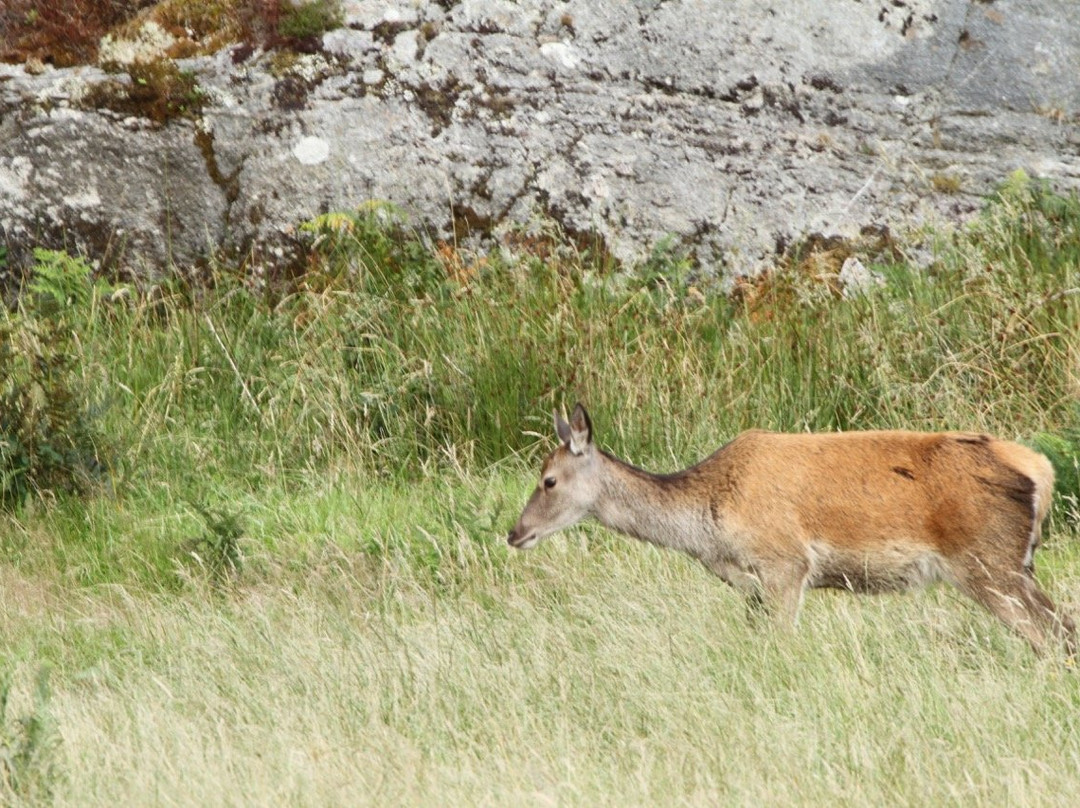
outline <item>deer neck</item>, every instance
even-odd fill
[[[606,453],[601,453],[600,458],[604,468],[602,491],[593,512],[596,519],[608,528],[656,545],[679,550],[699,557],[704,550],[716,519],[710,520],[711,513],[708,498],[696,497],[694,476],[684,472],[668,475],[654,474],[632,466]]]

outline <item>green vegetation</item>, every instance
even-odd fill
[[[1069,804],[1080,787],[1080,676],[1058,659],[1039,659],[991,617],[944,586],[922,594],[865,598],[813,592],[794,635],[748,620],[740,598],[690,561],[585,526],[513,555],[502,539],[523,505],[551,441],[550,409],[586,401],[603,446],[641,465],[666,471],[690,464],[745,427],[804,430],[892,427],[984,430],[1044,447],[1059,468],[1059,504],[1036,565],[1053,598],[1080,616],[1080,553],[1075,536],[1080,434],[1080,202],[1015,175],[968,228],[933,237],[933,265],[917,270],[888,238],[862,249],[819,240],[795,249],[771,272],[728,290],[700,275],[675,243],[660,243],[643,266],[627,270],[549,230],[514,233],[503,250],[484,255],[423,241],[391,207],[375,204],[309,221],[310,266],[296,279],[271,282],[219,265],[207,284],[112,288],[93,283],[83,261],[43,252],[19,307],[0,320],[0,445],[7,448],[0,527],[0,801],[70,805],[221,804]],[[851,250],[886,281],[862,295],[841,295],[836,273]],[[62,411],[36,444],[25,438],[26,409]]]
[[[33,492],[54,493],[84,491],[96,472],[103,471],[102,448],[106,441],[95,423],[95,401],[80,375],[77,324],[84,320],[94,287],[90,281],[91,268],[83,261],[55,251],[37,250],[33,275],[18,309],[12,312],[0,307],[0,506],[20,504]]]
[[[321,35],[328,31],[341,27],[344,19],[339,0],[300,0],[296,3],[292,0],[283,0],[280,6],[278,28],[279,35],[287,39],[300,40]]]
[[[167,58],[149,62],[136,62],[124,68],[129,80],[110,79],[93,84],[80,104],[88,108],[103,108],[127,115],[136,115],[161,123],[178,118],[196,119],[201,113],[205,98],[203,89],[199,85],[193,72],[180,70],[174,61]]]

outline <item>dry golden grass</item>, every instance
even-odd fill
[[[55,800],[57,805],[488,805],[933,804],[1067,805],[1080,785],[1080,676],[1059,659],[1035,659],[1023,643],[947,587],[906,596],[866,597],[812,592],[794,634],[749,619],[739,597],[685,558],[587,529],[551,539],[535,551],[511,554],[498,533],[479,539],[453,520],[442,521],[448,501],[464,499],[494,509],[503,497],[524,496],[530,481],[509,468],[485,478],[467,477],[405,497],[412,525],[395,526],[403,502],[352,493],[362,481],[342,478],[340,490],[308,493],[278,504],[276,517],[297,531],[270,555],[253,552],[239,581],[223,591],[192,577],[184,594],[155,593],[124,585],[57,588],[6,569],[0,647],[15,674],[16,706],[25,710],[32,680],[42,665],[52,670],[48,714],[57,734]],[[1073,536],[1055,535],[1039,558],[1049,590],[1076,613],[1080,571]],[[442,563],[426,569],[404,544],[378,558],[355,548],[381,530],[390,549],[397,530],[430,540]]]

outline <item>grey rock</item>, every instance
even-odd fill
[[[876,288],[884,285],[884,278],[881,273],[875,272],[867,268],[857,256],[853,255],[845,259],[838,274],[838,279],[844,298],[851,298],[864,296]]]
[[[264,262],[287,261],[298,223],[325,210],[352,209],[372,198],[392,201],[430,238],[497,240],[506,230],[549,219],[571,237],[598,238],[617,259],[639,261],[659,239],[674,237],[708,272],[752,273],[785,246],[812,232],[851,237],[868,225],[902,232],[932,222],[960,221],[979,208],[982,197],[1015,168],[1047,178],[1061,190],[1080,188],[1080,3],[1070,0],[794,0],[783,3],[614,0],[467,0],[460,2],[345,2],[346,28],[325,34],[323,51],[289,61],[261,52],[235,65],[233,50],[181,64],[197,76],[205,104],[197,120],[178,118],[162,123],[93,106],[94,88],[111,78],[93,68],[27,73],[22,67],[0,66],[0,240],[18,257],[37,245],[67,246],[144,274],[194,262],[220,248]]]

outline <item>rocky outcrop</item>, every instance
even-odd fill
[[[661,238],[672,238],[692,251],[704,268],[731,273],[752,271],[782,247],[810,232],[851,235],[868,226],[902,228],[937,217],[962,218],[1009,172],[1019,167],[1064,189],[1080,187],[1080,5],[1070,0],[733,0],[715,4],[696,0],[384,2],[344,2],[346,27],[328,33],[313,53],[253,52],[242,46],[178,63],[182,96],[150,112],[116,90],[132,79],[88,67],[28,74],[22,67],[0,66],[0,237],[14,256],[37,244],[65,245],[146,273],[191,262],[221,248],[262,261],[286,261],[295,223],[322,212],[383,198],[401,207],[414,225],[434,238],[497,238],[503,230],[552,220],[569,235],[598,239],[620,260],[638,260]]]

